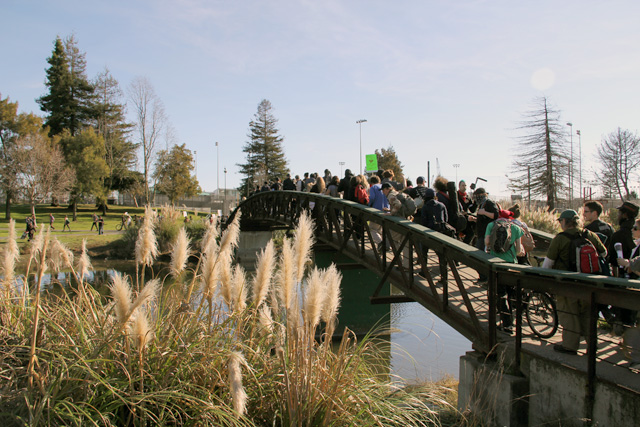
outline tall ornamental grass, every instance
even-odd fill
[[[302,214],[293,239],[285,240],[280,254],[270,242],[258,257],[256,274],[250,277],[233,260],[239,234],[239,214],[223,235],[213,226],[207,229],[198,249],[181,229],[171,246],[172,259],[166,276],[146,279],[143,270],[151,268],[157,255],[157,241],[154,234],[155,215],[148,209],[136,242],[136,261],[141,274],[132,277],[116,274],[109,285],[109,297],[103,297],[83,280],[91,266],[85,250],[75,263],[69,252],[41,228],[29,254],[28,276],[35,287],[18,286],[14,269],[17,259],[14,232],[2,251],[3,295],[0,305],[0,425],[193,426],[275,425],[322,426],[439,425],[439,411],[453,411],[441,389],[400,390],[380,375],[378,343],[371,335],[359,341],[348,328],[343,328],[336,346],[331,339],[339,331],[336,318],[339,309],[341,275],[334,266],[322,270],[309,265],[314,232],[310,216]],[[60,295],[43,295],[39,285],[46,269],[71,269],[76,284]],[[186,262],[193,253],[199,258],[195,266]]]

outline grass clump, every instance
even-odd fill
[[[13,275],[7,274],[15,254],[12,245],[5,245],[3,256],[4,277],[0,307],[0,372],[4,381],[0,391],[0,425],[25,425],[200,425],[308,425],[438,425],[442,408],[455,411],[439,389],[399,389],[379,374],[380,368],[370,361],[379,357],[378,342],[372,335],[359,341],[346,327],[336,350],[332,344],[340,302],[340,274],[334,266],[324,270],[309,267],[314,227],[308,215],[302,215],[293,239],[285,239],[280,254],[270,242],[259,257],[256,274],[249,278],[241,267],[232,262],[239,235],[239,216],[222,236],[214,226],[207,227],[198,251],[186,232],[180,229],[171,245],[171,261],[168,276],[145,279],[144,270],[151,268],[158,253],[154,214],[148,209],[138,232],[135,251],[139,277],[115,275],[109,288],[111,296],[103,297],[84,282],[84,274],[91,266],[85,250],[75,263],[60,243],[41,227],[30,252],[26,275],[36,277],[33,290],[18,286]],[[41,296],[40,280],[51,259],[72,270],[76,286],[60,296]],[[194,267],[184,261],[195,251],[199,260]]]

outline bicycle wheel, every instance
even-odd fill
[[[558,328],[558,318],[555,300],[549,294],[541,292],[531,292],[527,301],[526,314],[527,323],[531,329],[538,337],[546,339],[554,335]]]
[[[116,229],[117,231],[121,231],[123,227],[123,224],[121,223],[117,225],[116,224]]]

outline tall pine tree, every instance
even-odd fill
[[[123,94],[116,79],[110,73],[107,68],[92,82],[95,89],[94,103],[95,119],[93,125],[98,134],[102,136],[105,146],[105,158],[109,171],[108,176],[105,180],[105,190],[112,190],[125,191],[132,185],[134,181],[132,172],[135,166],[137,145],[128,138],[134,126],[126,121],[125,112],[125,104],[121,102]]]
[[[59,135],[65,130],[69,131],[73,137],[85,125],[89,122],[90,118],[95,114],[93,110],[93,87],[88,81],[86,74],[86,65],[85,54],[81,53],[73,36],[70,36],[64,43],[58,36],[55,41],[52,56],[46,60],[50,66],[46,71],[47,79],[45,83],[50,91],[37,100],[43,112],[48,113],[44,124],[49,127],[49,136]]]
[[[283,138],[279,134],[277,127],[277,121],[272,112],[273,108],[269,100],[264,99],[259,104],[254,119],[250,121],[249,128],[250,132],[248,135],[249,139],[243,148],[243,152],[247,154],[246,162],[238,165],[242,174],[245,176],[239,189],[242,194],[249,194],[258,185],[276,178],[283,178],[289,171],[282,146]]]

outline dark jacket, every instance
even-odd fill
[[[424,203],[421,211],[422,225],[437,231],[442,231],[443,225],[448,222],[448,216],[446,206],[441,202],[434,199],[430,199]]]
[[[351,178],[354,176],[351,174],[345,174],[345,177],[340,180],[338,187],[338,191],[339,193],[343,193],[343,197],[346,199],[348,198]]]
[[[614,231],[611,225],[599,219],[597,219],[583,228],[585,228],[595,233],[599,233],[604,235],[606,238],[606,240],[602,242],[607,246],[611,240],[612,234],[613,236]]]
[[[636,245],[632,236],[632,228],[636,220],[632,219],[625,219],[620,225],[620,229],[613,234],[608,245],[609,262],[613,267],[618,267],[617,259],[618,255],[615,249],[615,243],[622,243],[623,258],[628,259]]]
[[[296,189],[295,184],[291,178],[286,178],[283,182],[283,190],[288,191],[295,191]]]

